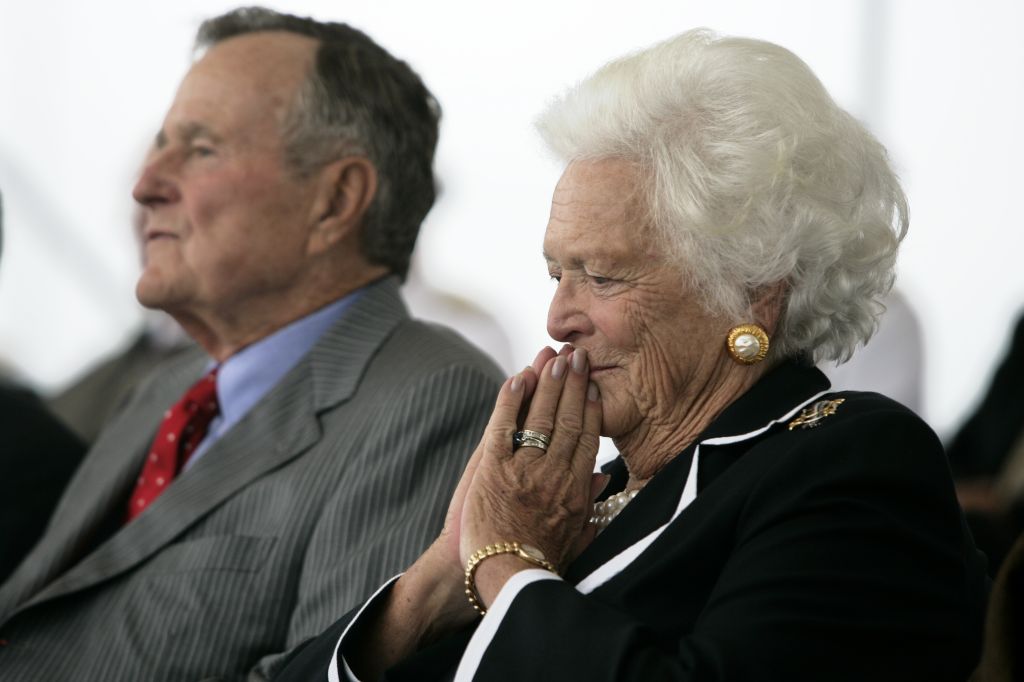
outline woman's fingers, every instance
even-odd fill
[[[592,471],[600,425],[600,397],[592,390],[588,398],[589,372],[587,353],[582,349],[567,348],[558,353],[545,348],[535,361],[544,363],[538,374],[533,367],[525,369],[502,387],[485,434],[480,460],[466,495],[465,511],[461,516],[459,540],[460,558],[464,560],[483,543],[493,542],[497,538],[508,537],[540,547],[557,566],[574,553],[574,547],[584,547],[594,535],[585,527],[593,498]],[[528,413],[522,423],[522,430],[535,431],[551,438],[546,453],[542,448],[525,446],[513,453],[512,437],[518,428],[516,417],[525,408]]]
[[[567,343],[557,354],[551,347],[544,347],[537,355],[531,365],[509,380],[500,392],[483,440],[484,445],[499,456],[506,456],[512,453],[512,435],[519,429],[518,424],[526,422],[528,411],[532,408],[542,373],[547,372],[549,377],[554,370],[557,386],[548,386],[541,401],[540,412],[553,412],[558,402],[558,394],[569,356],[573,350]],[[540,431],[545,434],[551,434],[551,427]]]
[[[527,389],[534,381],[529,371],[525,370],[507,380],[500,390],[496,403],[484,435],[484,450],[491,453],[500,458],[510,457],[513,450],[512,442],[513,436],[518,427],[517,417],[526,397]]]
[[[556,356],[555,351],[549,347],[544,347],[537,355],[532,363],[524,369],[522,373],[526,382],[524,393],[524,398],[517,416],[517,423],[522,424],[525,420],[531,399],[538,382],[539,377],[546,363],[552,358]]]
[[[547,363],[558,354],[565,354],[561,352],[557,353],[550,347],[544,347],[537,355],[531,365],[532,369],[538,377]]]
[[[573,456],[573,468],[575,473],[581,477],[594,470],[596,457],[600,444],[600,438],[602,419],[602,412],[600,391],[595,383],[588,382],[583,414],[582,430],[577,440]]]
[[[515,416],[524,405],[526,397],[536,387],[537,379],[530,368],[506,380],[499,392],[494,409],[480,442],[470,458],[450,502],[443,532],[448,532],[452,555],[457,561],[459,557],[461,519],[468,491],[472,484],[476,472],[487,452],[492,452],[499,457],[508,456],[512,449],[512,434],[516,427]],[[514,417],[509,420],[509,413]]]
[[[541,376],[524,423],[524,428],[542,433],[551,438],[546,455],[564,460],[572,458],[583,424],[584,405],[589,375],[589,369],[586,351],[582,349],[575,349],[566,354],[560,354],[548,363]]]
[[[558,355],[548,361],[539,376],[539,380],[523,423],[524,430],[537,432],[550,438],[553,434],[555,418],[569,366],[569,361],[565,355]],[[538,454],[542,453],[539,449],[534,448]]]

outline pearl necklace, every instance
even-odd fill
[[[593,503],[593,515],[589,518],[589,523],[596,526],[599,531],[607,527],[625,507],[625,506],[635,498],[640,490],[634,490],[630,491],[623,491],[611,496],[602,502]]]

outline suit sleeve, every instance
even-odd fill
[[[359,434],[340,434],[339,438],[359,438],[363,440],[345,478],[322,513],[306,552],[287,639],[290,650],[317,636],[344,614],[362,603],[386,580],[403,570],[419,556],[441,529],[448,504],[468,458],[483,432],[501,381],[473,366],[451,366],[409,383],[395,398],[384,402],[376,413],[369,416]],[[262,659],[249,679],[268,679],[279,670],[291,651],[287,651]]]
[[[728,558],[693,630],[671,634],[672,600],[696,598],[685,591],[685,575],[664,596],[664,613],[653,614],[655,629],[601,600],[599,594],[585,596],[558,580],[532,583],[512,594],[501,593],[495,603],[508,600],[507,608],[491,608],[463,656],[458,679],[497,680],[546,679],[723,681],[728,680],[962,680],[974,661],[951,661],[958,651],[969,657],[980,628],[969,581],[960,517],[940,445],[926,425],[907,413],[895,411],[865,419],[855,417],[796,435],[749,494],[731,542]],[[648,551],[672,551],[654,544]]]

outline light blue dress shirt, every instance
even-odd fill
[[[360,289],[288,325],[231,356],[220,365],[217,376],[217,390],[220,412],[210,424],[206,435],[186,464],[185,470],[191,468],[219,438],[223,436],[307,354],[325,332],[339,320],[347,309],[362,293]],[[206,371],[215,368],[216,363],[211,362]]]

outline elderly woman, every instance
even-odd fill
[[[878,394],[834,393],[814,362],[845,359],[872,334],[907,221],[904,196],[878,142],[834,103],[807,66],[790,52],[770,44],[694,31],[608,65],[557,101],[540,120],[539,129],[568,166],[555,190],[543,251],[555,288],[548,319],[549,335],[566,344],[558,354],[548,348],[502,388],[490,423],[452,501],[445,529],[415,564],[292,659],[280,679],[499,680],[964,680],[977,660],[986,583],[983,564],[962,524],[943,450],[932,431],[908,409]],[[612,437],[621,454],[621,482],[592,504],[608,477],[592,474],[599,433]]]

